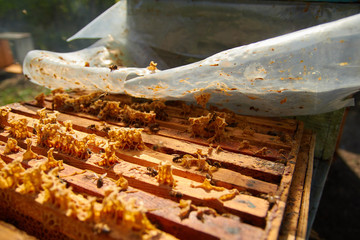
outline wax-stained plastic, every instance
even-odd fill
[[[120,1],[93,22],[104,24],[109,21],[109,16],[123,15],[116,25],[110,24],[109,29],[95,33],[98,24],[91,23],[70,39],[82,37],[101,37],[102,39],[88,48],[73,53],[58,53],[34,50],[29,53],[24,62],[24,74],[34,82],[52,89],[60,87],[67,88],[80,88],[92,90],[100,90],[112,93],[125,93],[133,96],[152,99],[181,100],[197,104],[200,95],[206,96],[206,101],[198,104],[204,106],[215,106],[221,109],[226,108],[240,114],[263,116],[287,116],[317,114],[336,110],[353,104],[353,100],[350,96],[360,89],[360,14],[265,40],[220,52],[197,62],[174,68],[154,71],[145,67],[150,61],[161,62],[158,66],[166,66],[155,52],[141,40],[141,36],[129,31],[126,15],[126,1]],[[116,69],[111,68],[112,64],[121,65]],[[138,67],[124,67],[133,65]],[[118,31],[113,30],[118,26]]]

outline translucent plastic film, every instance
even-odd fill
[[[198,62],[170,69],[153,71],[146,68],[136,68],[122,67],[115,70],[108,68],[116,59],[136,56],[161,61],[146,45],[139,45],[134,41],[129,41],[129,36],[122,38],[120,32],[116,42],[113,36],[105,37],[95,45],[81,51],[65,54],[40,51],[30,52],[24,62],[24,72],[32,81],[50,88],[80,88],[105,91],[113,93],[126,93],[133,96],[153,99],[184,100],[191,103],[205,104],[229,109],[241,114],[264,116],[286,116],[316,114],[336,110],[353,104],[353,99],[348,97],[360,89],[360,14],[255,43],[223,51]],[[117,12],[116,5],[111,9]]]

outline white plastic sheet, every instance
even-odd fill
[[[274,38],[220,52],[201,61],[176,68],[153,72],[145,68],[137,68],[123,67],[112,72],[108,67],[118,60],[121,55],[134,57],[127,62],[138,62],[141,56],[149,62],[149,57],[156,61],[161,61],[147,46],[140,44],[136,36],[127,37],[126,18],[120,23],[119,31],[109,36],[111,31],[105,32],[98,36],[104,38],[89,48],[74,53],[57,53],[42,51],[31,51],[24,61],[24,73],[34,82],[53,89],[58,87],[108,91],[112,93],[126,93],[136,97],[143,97],[153,99],[181,100],[196,103],[195,98],[201,94],[210,94],[208,105],[229,109],[241,114],[264,116],[284,116],[317,114],[339,109],[353,104],[353,99],[348,97],[360,89],[360,14],[333,22],[324,24]],[[112,7],[106,14],[98,18],[106,20],[108,15],[114,13],[123,14],[124,2],[122,1]],[[78,37],[83,37],[92,32],[94,25],[89,24]]]

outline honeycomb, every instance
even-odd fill
[[[25,170],[22,166],[20,160],[14,160],[8,164],[4,164],[0,170],[0,189],[15,189],[19,193],[34,196],[34,200],[41,204],[49,205],[58,210],[66,216],[83,222],[86,221],[94,224],[105,223],[111,223],[119,225],[123,228],[133,231],[141,235],[146,234],[148,231],[156,229],[151,223],[146,216],[146,210],[141,204],[137,204],[135,200],[131,198],[126,200],[117,193],[124,187],[124,181],[120,176],[121,187],[112,186],[105,189],[105,195],[102,201],[98,202],[95,197],[88,197],[75,193],[62,182],[58,177],[60,161],[56,164],[52,158],[52,153],[53,149],[50,149],[48,157],[53,160],[41,162]],[[56,225],[56,218],[51,215],[44,214],[42,223],[46,224]]]
[[[162,113],[161,109],[165,109],[165,104],[159,101],[155,101],[149,104],[148,103],[137,105],[133,105],[139,108],[145,109],[149,112],[144,112],[134,109],[128,105],[121,106],[121,102],[102,100],[102,98],[107,95],[99,92],[95,92],[90,94],[81,96],[76,98],[71,98],[68,94],[60,93],[55,94],[53,98],[53,108],[61,111],[65,111],[84,112],[89,113],[95,115],[100,119],[105,120],[111,119],[119,121],[124,121],[125,123],[132,124],[148,125],[155,122],[156,113],[152,110]]]
[[[38,106],[42,106],[42,108],[45,104],[45,94],[43,93],[41,93],[35,97],[37,107]]]
[[[23,155],[23,161],[34,159],[37,159],[39,156],[31,150],[32,142],[30,139],[26,139],[27,149],[25,153]]]
[[[124,149],[132,149],[139,150],[144,149],[145,145],[142,139],[142,137],[141,133],[143,129],[131,128],[114,128],[108,132],[108,134],[110,142],[114,142],[117,148]]]
[[[15,153],[19,152],[20,149],[18,145],[17,144],[17,140],[16,140],[12,138],[8,138],[7,145],[6,143],[5,148],[3,154],[8,154]]]
[[[36,131],[37,139],[37,145],[44,146],[50,148],[54,148],[62,152],[73,156],[82,159],[87,159],[90,155],[88,148],[88,144],[93,141],[93,137],[85,137],[81,139],[75,134],[74,134],[70,123],[68,121],[67,126],[63,126],[58,123],[52,123],[50,122],[46,124],[35,124],[34,127]]]
[[[163,184],[167,185],[172,186],[172,187],[176,185],[176,183],[173,177],[172,171],[172,167],[170,163],[168,162],[161,162],[158,167],[158,171],[157,180],[160,184]]]
[[[105,166],[109,167],[118,162],[120,162],[120,160],[116,155],[116,143],[112,142],[110,142],[106,148],[105,146],[105,151],[101,156],[102,160],[101,160],[95,163],[98,164],[100,166]]]
[[[31,133],[27,131],[28,120],[24,118],[17,120],[13,120],[9,121],[9,125],[6,129],[10,134],[11,136],[17,139],[24,139],[28,137],[31,137]]]
[[[195,118],[195,117],[189,119],[192,136],[196,136],[200,137],[209,138],[209,141],[212,142],[216,140],[218,140],[223,136],[225,132],[225,128],[227,124],[224,118],[220,117],[215,113],[209,113],[208,115]]]

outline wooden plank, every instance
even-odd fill
[[[172,162],[173,156],[157,152],[150,149],[146,149],[141,151],[117,150],[117,156],[126,161],[135,164],[146,167],[153,167],[158,165],[164,161],[168,161],[174,165],[173,173],[178,176],[191,179],[192,181],[203,182],[205,178],[205,174],[198,171],[183,168]],[[227,169],[221,168],[213,174],[213,180],[217,182],[218,185],[228,188],[236,188],[240,191],[247,191],[254,194],[265,193],[273,193],[277,190],[277,186],[274,184],[255,179]],[[24,118],[28,120],[28,126],[32,127],[38,120],[14,113],[10,113],[8,116],[18,118],[16,119]],[[82,119],[78,119],[73,126],[76,130],[76,126],[81,126]],[[77,136],[81,138],[87,134],[76,131]],[[66,116],[58,116],[59,120],[68,119]],[[101,137],[98,137],[98,140],[105,140]],[[100,149],[91,149],[99,152]],[[95,162],[100,159],[97,159],[92,162]],[[131,167],[135,167],[132,164]]]
[[[293,136],[294,145],[291,151],[287,160],[285,170],[284,169],[283,177],[280,184],[278,192],[278,196],[280,196],[280,200],[284,202],[286,202],[290,187],[297,160],[297,158],[302,141],[303,137],[304,125],[300,122],[297,130],[294,137]]]
[[[287,144],[279,140],[280,139],[268,134],[255,131],[254,136],[244,134],[244,130],[236,127],[226,127],[225,139],[227,143],[230,139],[230,141],[234,141],[238,142],[244,140],[248,140],[251,142],[268,146],[273,146],[279,148],[287,149],[292,147]],[[158,134],[165,136],[174,136],[172,131],[178,131],[184,134],[185,133],[184,137],[191,138],[191,134],[189,131],[189,122],[183,123],[175,123],[173,118],[168,121],[163,121],[157,120],[157,122],[165,128],[159,130]],[[206,144],[208,144],[205,140]],[[238,150],[240,149],[235,149]]]
[[[14,61],[10,45],[8,40],[4,39],[0,39],[0,69],[8,66],[12,64]]]
[[[77,192],[99,197],[103,197],[103,188],[98,189],[94,181],[90,180],[93,172],[100,174],[107,172],[107,177],[104,181],[104,186],[114,184],[112,180],[117,178],[117,174],[122,174],[128,181],[130,190],[120,193],[126,198],[133,197],[144,202],[148,210],[146,214],[150,220],[163,230],[183,239],[187,239],[195,237],[211,239],[222,238],[230,239],[234,238],[257,239],[261,238],[274,239],[278,237],[292,183],[297,181],[293,171],[298,168],[297,163],[303,153],[299,154],[303,134],[303,124],[293,119],[285,120],[247,117],[235,115],[237,123],[226,128],[225,137],[216,143],[224,150],[216,151],[214,146],[212,150],[206,139],[191,136],[187,116],[181,116],[179,107],[169,106],[166,111],[170,116],[168,122],[157,120],[160,125],[159,131],[152,132],[146,127],[142,133],[142,137],[146,145],[145,149],[140,150],[117,150],[116,154],[121,161],[110,168],[101,167],[96,164],[101,158],[102,147],[89,145],[92,153],[88,159],[81,160],[60,152],[54,152],[55,159],[63,159],[67,168],[60,174]],[[194,186],[199,186],[206,178],[206,172],[201,172],[193,167],[185,168],[172,161],[175,154],[190,154],[194,156],[200,151],[207,156],[211,162],[221,163],[221,168],[213,173],[212,180],[216,182],[216,186],[224,187],[223,192],[209,191]],[[96,139],[103,141],[108,141],[106,132],[98,128],[88,127],[103,124],[96,116],[92,116],[85,113],[74,113],[66,112],[59,115],[57,119],[60,123],[71,119],[78,139],[92,133],[97,134]],[[219,216],[204,215],[203,222],[198,219],[198,212],[193,209],[186,218],[181,220],[178,215],[180,210],[177,202],[180,198],[190,200],[197,206],[205,206],[216,210],[218,214],[228,214],[235,215],[241,218],[241,222],[233,218]],[[147,167],[157,167],[163,160],[171,163],[176,184],[174,188],[158,183],[155,177],[149,176]],[[9,118],[29,118],[28,130],[32,132],[32,126],[38,122],[37,110],[42,109],[32,103],[28,103],[24,105],[16,104],[11,105],[12,111]],[[220,197],[234,188],[240,190],[240,194],[227,201],[219,201]],[[105,126],[112,127],[125,127],[126,123],[107,121]],[[47,149],[34,145],[33,151],[46,156]],[[239,149],[239,145],[242,140],[250,141],[250,147]],[[248,125],[256,132],[253,134],[244,134],[244,129]],[[0,131],[0,140],[6,141],[8,137],[7,133]],[[130,105],[135,100],[122,95]],[[51,101],[47,97],[46,107],[51,110]],[[105,97],[117,101],[117,96],[110,95]],[[198,109],[191,114],[201,114],[204,110]],[[25,148],[25,142],[19,139],[19,145]],[[170,194],[174,190],[178,195]]]
[[[208,192],[203,189],[189,187],[192,185],[200,185],[200,183],[195,183],[191,180],[182,177],[174,176],[174,178],[177,183],[175,190],[182,193],[184,199],[192,200],[195,204],[200,205],[205,204],[218,211],[223,212],[227,211],[240,216],[245,220],[259,226],[264,225],[268,207],[268,202],[262,199],[241,194],[230,200],[223,203],[217,199],[228,192],[220,192],[214,191]],[[152,193],[165,198],[170,198],[169,192],[173,190],[166,185],[159,185],[156,179],[146,174],[147,172],[146,168],[129,162],[122,161],[114,166],[111,170],[100,167],[94,164],[101,159],[97,154],[93,154],[86,162],[61,153],[56,153],[54,156],[73,166],[83,169],[89,169],[100,174],[107,172],[108,176],[115,178],[118,174],[122,174],[128,181],[129,185],[147,192]],[[33,151],[46,156],[47,150],[33,145]],[[6,142],[7,140],[7,134],[0,133],[0,140]],[[22,141],[18,139],[18,145],[25,148],[26,144]]]
[[[37,229],[32,229],[33,233],[39,238],[46,239],[66,238],[81,239],[84,235],[89,237],[87,239],[110,239],[105,236],[96,236],[93,232],[91,227],[85,223],[67,217],[63,214],[61,214],[53,208],[49,206],[40,204],[35,201],[28,195],[22,195],[10,189],[1,189],[0,194],[1,198],[6,198],[7,201],[3,201],[0,205],[0,209],[9,220],[16,221],[20,225],[27,229],[36,227]],[[51,231],[43,225],[48,225],[49,217],[53,222]],[[58,228],[59,224],[61,229]]]
[[[297,122],[295,120],[291,119],[279,119],[262,117],[246,116],[236,115],[235,117],[237,121],[241,124],[242,123],[246,123],[254,125],[256,125],[261,128],[264,128],[264,126],[271,128],[279,128],[292,131],[296,129]],[[195,117],[199,115],[203,115],[203,114],[192,111],[189,115],[185,117],[183,113],[180,112],[178,107],[167,106],[167,111],[170,116],[175,117],[182,119],[186,119],[187,121],[187,117]]]
[[[234,130],[236,128],[229,128],[228,132],[235,132],[232,135],[221,140],[218,144],[224,149],[234,152],[242,153],[248,155],[253,155],[257,152],[264,147],[269,148],[266,154],[262,155],[262,157],[272,160],[281,160],[284,154],[287,156],[287,152],[282,155],[278,152],[281,150],[288,150],[292,147],[288,143],[284,143],[277,137],[256,133],[254,133],[254,136],[242,135],[243,131],[238,129]],[[197,138],[193,138],[188,130],[189,130],[189,126],[184,123],[181,124],[172,122],[175,119],[170,119],[167,121],[161,121],[157,120],[158,123],[160,123],[161,127],[157,134],[165,137],[174,138],[191,142],[205,146],[208,146],[209,144],[206,139]],[[69,113],[71,115],[97,121],[99,120],[97,117],[82,113]],[[251,143],[249,148],[239,149],[239,143],[243,140],[247,140]],[[47,101],[45,104],[45,108],[52,109],[51,103]],[[112,124],[120,126],[125,126],[125,124],[118,122],[111,122]],[[233,136],[241,136],[241,138]],[[293,135],[293,132],[289,133]]]
[[[14,226],[5,222],[1,221],[0,222],[0,239],[5,240],[15,240],[13,239],[20,240],[36,240],[36,238],[27,234],[27,233],[18,229]]]
[[[236,115],[232,117],[234,117],[238,123],[242,124],[245,123],[250,124],[255,127],[261,129],[267,129],[263,131],[266,132],[269,130],[273,130],[274,128],[292,132],[296,130],[297,126],[297,121],[293,119],[287,118],[261,117]],[[188,121],[188,117],[196,117],[208,114],[208,110],[205,110],[198,107],[193,107],[191,112],[188,114],[184,114],[178,106],[177,101],[167,101],[166,113],[168,114],[172,121],[170,122],[176,122],[184,124]],[[130,104],[139,100],[128,95],[120,94],[110,94],[112,95],[107,95],[104,99],[111,101],[118,101],[123,104],[132,105]],[[81,93],[70,92],[69,95],[75,97],[82,95],[88,94],[90,93],[85,91]],[[52,103],[52,96],[47,96],[45,100],[50,103]]]
[[[291,184],[296,162],[297,162],[297,157],[301,144],[303,137],[303,124],[299,122],[298,128],[294,137],[294,143],[295,147],[292,150],[290,154],[290,159],[288,159],[286,165],[282,180],[275,196],[275,203],[269,211],[268,215],[268,219],[269,223],[265,229],[266,239],[278,239],[280,229],[281,225],[281,220],[283,219],[286,203],[290,189]]]
[[[280,163],[276,163],[255,157],[251,157],[225,151],[218,152],[214,149],[212,154],[208,159],[219,162],[223,165],[223,168],[227,168],[233,171],[237,171],[242,174],[237,176],[239,179],[247,177],[240,175],[247,175],[251,174],[252,179],[258,177],[259,175],[261,180],[270,180],[274,182],[278,181],[282,173],[283,173],[284,165]],[[152,146],[156,145],[161,147],[162,152],[166,147],[165,151],[170,151],[167,149],[172,149],[171,153],[181,152],[182,153],[193,154],[200,150],[204,153],[208,153],[208,147],[206,147],[189,143],[175,139],[162,137],[154,134],[142,133],[142,135],[144,142]],[[73,116],[62,113],[58,116],[58,121],[73,120],[73,128],[83,132],[94,133],[100,136],[105,136],[104,132],[97,130],[90,130],[86,127],[94,124],[98,125],[98,122]],[[21,105],[16,104],[14,105],[9,105],[12,107],[12,111],[22,115],[34,117],[36,116],[36,111],[40,109],[29,105],[25,107]],[[148,155],[157,158],[172,161],[173,156],[145,149],[142,156]],[[203,181],[204,177],[203,175],[199,180]],[[255,192],[261,192],[261,191],[254,189]],[[112,124],[108,124],[109,127],[113,126]],[[129,155],[129,152],[122,152]],[[154,166],[154,165],[149,162],[150,166]],[[27,119],[31,122],[33,120]]]
[[[209,239],[217,239],[217,236],[225,236],[230,239],[234,239],[238,237],[237,233],[241,233],[244,239],[253,239],[253,232],[257,236],[262,236],[262,229],[243,223],[241,223],[237,220],[220,216],[213,217],[207,216],[205,221],[201,221],[195,217],[190,220],[182,221],[179,216],[180,212],[179,205],[175,202],[158,197],[135,188],[129,187],[128,191],[120,193],[143,202],[145,208],[150,210],[146,213],[153,222],[162,226],[161,230],[165,231],[183,239],[190,237],[197,237]],[[64,163],[64,170],[59,172],[60,177],[67,181],[76,191],[98,197],[103,197],[104,193],[103,188],[97,188],[95,182],[91,180],[92,171],[84,172],[80,169]],[[20,157],[21,158],[25,149],[22,149],[20,152],[4,156],[5,155],[1,154],[2,158],[8,162]],[[24,167],[30,167],[36,165],[40,160],[23,161]],[[104,187],[116,184],[108,178],[104,180]],[[32,147],[33,151],[40,154],[45,151],[39,151],[38,147]],[[5,146],[0,146],[0,152],[3,152]],[[20,147],[26,147],[20,142]],[[213,225],[215,221],[219,225]],[[47,159],[44,156],[43,160]],[[219,224],[222,221],[223,225]],[[60,157],[55,154],[56,157]],[[79,173],[74,175],[74,173]]]
[[[308,158],[309,158],[307,169],[305,182],[303,196],[301,205],[300,214],[296,236],[296,239],[307,239],[308,227],[309,210],[310,202],[310,196],[312,183],[313,169],[314,160],[315,152],[315,144],[316,140],[315,133],[312,137],[310,145],[310,149]]]
[[[309,159],[309,152],[313,145],[312,136],[311,132],[305,132],[298,156],[297,162],[287,202],[287,206],[285,211],[284,220],[283,220],[279,239],[295,239],[297,230],[299,217],[300,213],[300,209],[302,204],[303,195],[305,180]]]
[[[272,181],[277,181],[283,172],[284,165],[280,163],[274,163],[255,157],[249,157],[246,155],[238,154],[230,152],[219,152],[213,151],[214,154],[209,156],[211,160],[215,160],[224,163],[224,167],[229,166],[227,167],[244,174],[249,173],[254,177],[261,175],[264,180],[272,179]],[[162,148],[172,149],[182,153],[193,154],[199,149],[204,153],[207,153],[209,148],[208,144],[202,145],[190,143],[190,142],[173,139],[173,137],[165,138],[156,134],[150,134],[143,132],[142,136],[145,143],[152,145],[161,145]],[[58,117],[59,121],[71,120],[75,123],[74,128],[77,130],[90,133],[94,133],[100,136],[105,136],[104,132],[86,129],[87,127],[94,124],[99,125],[99,120],[93,116],[94,120],[82,117],[83,114],[80,114],[81,118],[76,115],[62,113]],[[41,108],[27,105],[14,104],[13,105],[9,105],[14,111],[28,116],[37,118],[36,111]],[[124,126],[123,124],[109,122],[108,126]],[[261,170],[261,174],[257,174],[255,173]]]
[[[320,114],[308,116],[297,116],[296,119],[303,121],[307,129],[312,130],[316,135],[315,158],[320,160],[327,161],[330,163],[333,157],[335,150],[336,144],[338,140],[342,122],[344,117],[345,108],[339,110],[331,112]]]
[[[234,153],[229,151],[217,151],[213,148],[208,156],[209,160],[220,162],[223,168],[231,169],[232,171],[236,171],[242,174],[251,176],[254,178],[272,182],[279,182],[280,179],[284,170],[284,166],[283,164],[270,161],[256,157],[246,155],[238,153]],[[156,142],[160,143],[161,148],[170,149],[174,150],[180,153],[193,154],[199,150],[203,153],[208,153],[210,147],[203,146],[188,142],[156,135],[142,134],[144,142]]]
[[[227,138],[220,140],[217,144],[221,146],[222,149],[230,151],[244,154],[249,155],[253,155],[257,152],[264,147],[268,147],[268,151],[261,157],[266,159],[273,160],[273,161],[282,159],[282,157],[279,153],[280,149],[288,150],[292,147],[284,145],[276,145],[274,148],[274,143],[271,139],[271,136],[268,140],[261,138],[264,135],[254,134],[257,137],[244,137],[232,140],[231,138]],[[157,134],[167,137],[186,141],[205,146],[209,146],[209,142],[205,139],[197,138],[193,138],[189,132],[185,132],[175,129],[165,128],[161,128]],[[239,149],[240,143],[243,140],[249,140],[251,145],[247,148]]]

